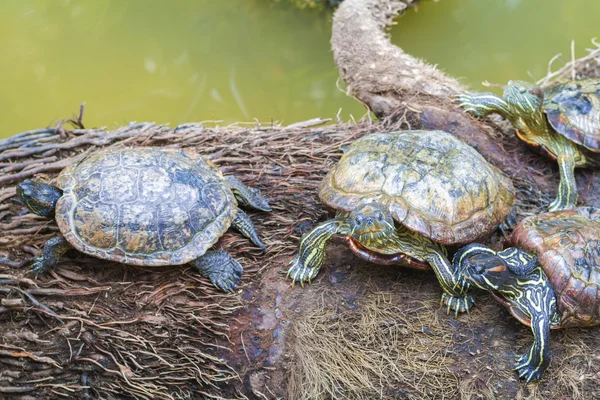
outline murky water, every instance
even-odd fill
[[[3,0],[0,16],[0,72],[3,81],[0,96],[0,136],[8,136],[23,130],[41,127],[70,116],[77,111],[81,102],[86,102],[85,124],[89,126],[117,126],[133,120],[175,124],[186,121],[219,120],[229,123],[257,118],[262,121],[278,120],[290,123],[319,116],[333,118],[341,107],[344,120],[352,113],[359,119],[366,111],[336,88],[337,71],[330,50],[330,15],[296,9],[288,5],[265,0],[154,0],[134,1],[112,0]]]
[[[421,2],[417,8],[406,13],[392,30],[392,41],[409,53],[424,59],[469,85],[475,90],[492,90],[481,85],[481,81],[504,84],[511,79],[536,80],[545,77],[550,59],[558,53],[563,54],[554,64],[556,69],[571,59],[571,41],[575,39],[575,56],[579,57],[586,54],[585,48],[592,47],[591,38],[600,38],[600,0],[442,0]]]
[[[292,122],[317,117],[335,117],[340,107],[343,120],[364,115],[364,108],[336,88],[337,71],[330,50],[330,15],[294,9],[284,2],[275,3],[269,0],[176,0],[172,1],[72,0],[3,0],[0,16],[0,121],[0,137],[6,137],[24,130],[42,127],[72,115],[86,101],[86,126],[118,126],[133,120],[175,124],[188,121],[222,120],[226,123],[251,120]],[[562,0],[443,0],[436,3],[427,0],[420,5],[418,12],[410,11],[393,31],[393,41],[411,53],[424,58],[478,88],[482,79],[502,83],[509,79],[528,78],[528,70],[538,79],[545,73],[547,62],[556,52],[563,52],[568,57],[571,39],[575,39],[579,55],[592,37],[600,35],[600,0],[580,0],[569,2]]]

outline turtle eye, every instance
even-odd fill
[[[537,97],[542,97],[543,94],[542,93],[541,89],[537,87],[536,87],[529,89],[528,92],[529,93]]]
[[[481,275],[485,272],[485,267],[483,265],[479,264],[475,266],[475,270],[476,274]]]
[[[383,221],[383,214],[379,212],[378,213],[377,211],[376,216],[377,221],[381,221],[379,222]]]
[[[363,222],[363,217],[361,215],[357,215],[355,218],[355,221],[357,225],[361,225]]]
[[[524,87],[522,86],[521,85],[518,89],[521,94],[525,94],[527,91],[528,90]]]

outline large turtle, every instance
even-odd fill
[[[336,211],[336,217],[320,224],[302,238],[297,255],[292,259],[288,274],[295,283],[309,281],[316,276],[325,259],[325,244],[336,234],[343,235],[352,251],[365,260],[381,264],[398,264],[419,269],[434,269],[443,290],[442,298],[449,310],[466,311],[472,306],[472,296],[467,295],[457,279],[450,263],[444,245],[464,244],[491,233],[508,216],[514,201],[514,189],[509,179],[488,163],[472,148],[444,131],[402,131],[398,132],[372,134],[355,141],[325,178],[320,186],[319,197],[327,206]]]
[[[513,247],[497,252],[477,243],[471,244],[457,252],[453,262],[455,268],[467,282],[491,292],[494,298],[507,307],[512,315],[524,324],[530,326],[534,336],[534,342],[528,351],[518,359],[516,368],[520,376],[528,381],[539,379],[550,362],[550,329],[577,326],[582,327],[600,324],[600,209],[584,207],[573,209],[546,213],[524,219],[515,229],[510,240]]]
[[[224,251],[207,251],[231,225],[253,241],[260,248],[264,248],[249,217],[238,207],[238,202],[263,211],[271,211],[268,202],[256,189],[248,188],[232,175],[224,177],[217,167],[208,160],[187,149],[183,150],[156,148],[134,148],[119,150],[110,150],[93,153],[63,170],[57,178],[57,187],[28,180],[17,185],[17,193],[21,202],[37,215],[55,218],[63,236],[51,239],[44,246],[43,255],[34,261],[34,272],[40,273],[55,265],[61,255],[73,247],[80,251],[100,258],[133,265],[153,266],[176,265],[189,263],[210,279],[215,286],[230,292],[239,281],[242,273],[241,265]]]
[[[516,129],[517,136],[526,143],[559,162],[560,180],[557,197],[549,206],[549,211],[575,208],[577,201],[577,189],[574,174],[574,168],[600,164],[600,79],[587,79],[578,81],[572,81],[556,84],[544,89],[537,85],[522,81],[509,81],[502,98],[491,93],[482,93],[468,92],[455,96],[455,100],[470,114],[480,117],[493,113],[497,113],[508,119]]]

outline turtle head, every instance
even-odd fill
[[[53,217],[57,201],[62,195],[62,191],[59,189],[53,186],[29,180],[25,180],[17,185],[16,189],[18,197],[22,204],[26,206],[30,211],[37,215],[47,217]]]
[[[525,81],[515,80],[510,80],[504,91],[504,98],[511,108],[521,117],[528,116],[543,116],[543,109],[544,95],[541,87],[535,84],[532,84]]]
[[[350,214],[350,227],[352,232],[352,236],[362,243],[367,243],[378,240],[385,237],[389,237],[394,234],[395,230],[394,221],[386,206],[375,203],[358,205]]]
[[[486,246],[477,243],[473,243],[464,247],[455,254],[453,261],[455,272],[469,283],[473,284],[479,288],[485,290],[502,290],[506,282],[510,275],[510,271],[505,262],[496,252]]]

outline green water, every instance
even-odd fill
[[[439,2],[424,1],[419,4],[416,12],[412,11],[405,15],[392,30],[392,41],[409,53],[424,59],[469,85],[475,90],[491,90],[481,85],[482,81],[505,84],[510,79],[537,80],[546,76],[549,60],[560,52],[563,56],[554,63],[555,69],[561,67],[571,59],[571,41],[575,39],[575,56],[579,57],[587,54],[585,48],[594,47],[590,40],[595,37],[600,39],[600,0],[440,0]]]
[[[85,125],[114,127],[133,121],[154,121],[174,125],[186,121],[221,120],[227,123],[252,120],[293,122],[318,117],[335,117],[341,107],[341,119],[361,118],[365,108],[336,89],[337,72],[330,49],[330,14],[298,10],[286,4],[263,0],[3,0],[0,16],[0,138],[22,131],[46,126],[75,113],[82,102],[86,103]],[[600,0],[505,0],[443,0],[435,3],[427,0],[399,20],[393,31],[393,41],[412,54],[422,57],[480,89],[480,81],[504,82],[509,79],[528,78],[528,70],[538,79],[545,73],[547,61],[557,52],[569,55],[571,39],[575,39],[578,56],[593,36],[600,36]]]
[[[86,102],[85,125],[115,127],[133,120],[177,124],[182,122],[218,119],[228,123],[253,120],[295,122],[316,117],[334,117],[342,107],[342,119],[348,119],[351,112],[358,119],[365,113],[364,108],[336,89],[337,72],[330,50],[330,15],[302,10],[268,0],[44,0],[2,0],[0,19],[0,75],[3,81],[0,96],[0,136],[5,137],[24,130],[41,127],[74,114],[82,102]]]

